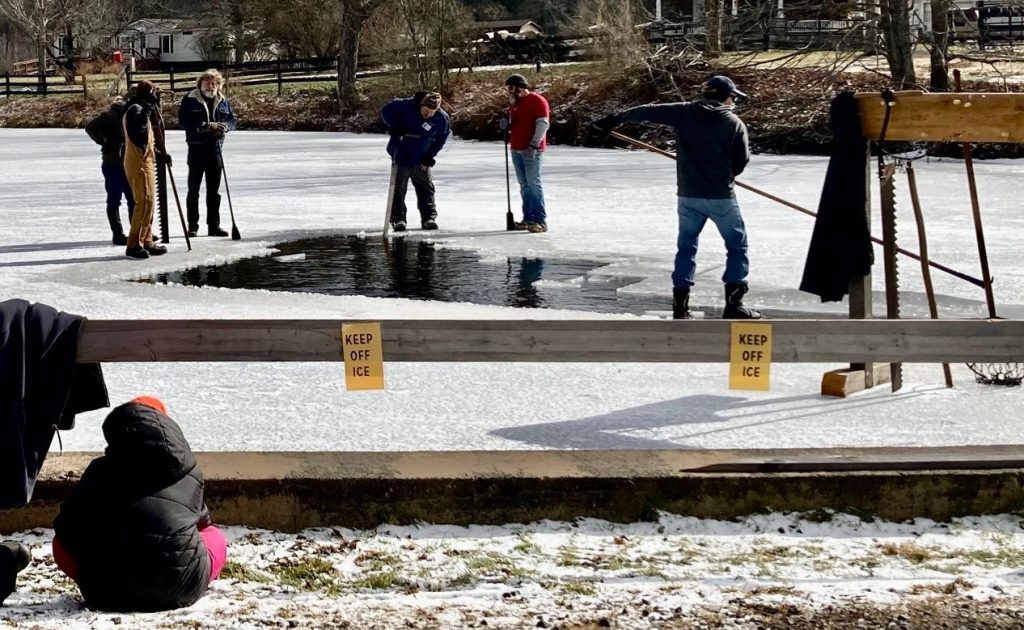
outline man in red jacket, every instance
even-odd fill
[[[505,86],[509,96],[508,123],[509,145],[522,199],[523,222],[515,224],[516,229],[525,230],[536,233],[547,231],[545,205],[541,180],[541,159],[546,147],[546,137],[549,126],[550,108],[547,100],[539,94],[532,92],[525,77],[514,73],[506,79]]]

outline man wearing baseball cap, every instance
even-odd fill
[[[747,291],[748,259],[746,230],[734,192],[734,180],[744,169],[750,158],[746,126],[733,111],[735,100],[746,96],[728,76],[715,75],[702,84],[701,98],[697,101],[639,106],[601,119],[594,124],[605,133],[626,122],[649,122],[673,127],[676,135],[677,157],[677,210],[679,226],[673,274],[673,317],[678,320],[690,318],[689,303],[690,290],[694,283],[698,237],[709,218],[723,237],[727,252],[725,269],[722,278],[725,288],[725,305],[722,317],[729,319],[761,319],[761,313],[742,304],[742,299]]]
[[[508,117],[503,122],[507,127],[509,146],[522,200],[523,221],[515,224],[515,229],[526,230],[536,233],[547,232],[546,210],[541,181],[541,160],[546,147],[546,136],[550,123],[550,106],[544,97],[530,90],[526,78],[519,74],[513,74],[506,79],[505,86],[509,99]]]

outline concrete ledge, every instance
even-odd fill
[[[650,519],[659,510],[705,518],[730,519],[767,510],[806,512],[827,508],[899,521],[920,517],[943,520],[962,515],[1016,511],[1024,505],[1024,462],[1017,458],[1020,446],[937,449],[829,449],[758,451],[554,451],[335,453],[278,452],[268,453],[198,453],[207,481],[207,501],[218,523],[294,531],[317,526],[373,527],[383,522],[404,523],[498,524],[546,519],[565,520],[586,516],[622,522]],[[0,513],[0,533],[50,526],[60,504],[95,453],[50,455],[28,507]]]

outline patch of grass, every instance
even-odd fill
[[[897,556],[915,564],[919,564],[942,557],[942,555],[932,549],[914,543],[907,542],[903,543],[884,543],[878,546],[884,555],[893,556]]]
[[[396,554],[374,550],[366,550],[359,554],[352,562],[358,566],[368,571],[377,571],[399,567],[403,564],[400,556]]]
[[[488,552],[486,553],[468,558],[465,562],[468,569],[475,572],[482,572],[486,574],[501,574],[505,576],[520,578],[527,578],[533,573],[516,565],[515,561],[506,556],[500,554],[496,552]]]
[[[559,548],[559,554],[557,563],[562,566],[579,566],[581,562],[577,548],[572,545],[567,545]]]
[[[394,571],[383,571],[370,574],[348,583],[348,586],[357,589],[382,590],[392,588],[398,586],[408,586],[407,582],[399,577]]]
[[[540,548],[533,541],[529,534],[525,533],[519,533],[519,542],[512,548],[517,552],[527,555],[540,553]]]
[[[448,581],[448,586],[467,586],[477,581],[478,577],[474,571],[468,570],[457,575]]]
[[[956,578],[956,579],[944,584],[919,584],[912,586],[909,592],[913,594],[921,594],[930,592],[948,595],[956,595],[964,591],[973,589],[975,585],[971,582],[961,577]]]
[[[962,559],[975,564],[1004,567],[1014,569],[1024,568],[1024,549],[1016,548],[1002,548],[995,550],[982,550],[958,551],[950,556],[957,559]]]
[[[232,579],[243,582],[268,583],[272,582],[272,578],[264,572],[258,571],[236,562],[229,560],[225,564],[219,576],[222,579]]]
[[[573,581],[560,584],[560,588],[564,593],[568,594],[584,596],[594,596],[597,592],[597,588],[592,582],[582,581]]]
[[[295,588],[301,591],[315,591],[322,590],[332,593],[337,593],[337,584],[334,579],[336,572],[335,568],[330,563],[319,557],[307,557],[294,561],[274,565],[271,570],[278,578],[281,584]]]
[[[802,520],[813,523],[826,523],[831,522],[835,514],[834,510],[828,509],[816,509],[811,511],[800,513],[799,516]]]

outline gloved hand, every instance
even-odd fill
[[[157,152],[164,164],[172,167],[173,163],[171,155],[165,152]]]
[[[219,138],[224,137],[228,130],[226,124],[218,122],[208,123],[211,129],[211,133],[215,136]]]
[[[599,131],[606,134],[611,131],[621,123],[621,117],[617,114],[611,114],[613,115],[606,116],[594,122],[593,126]]]
[[[531,145],[523,151],[524,158],[528,161],[532,161],[536,159],[538,154],[538,147]]]
[[[424,156],[421,161],[421,165],[428,168],[433,167],[437,161],[433,158]]]
[[[504,132],[508,129],[509,125],[509,120],[507,115],[503,115],[499,121],[499,129]]]

